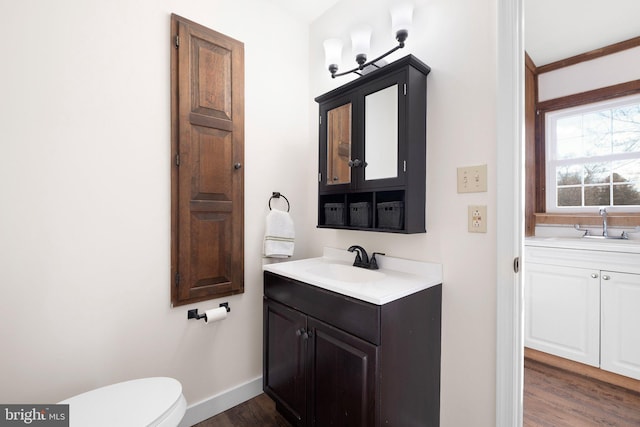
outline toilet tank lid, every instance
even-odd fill
[[[130,426],[147,426],[152,425],[164,418],[183,401],[181,383],[173,378],[163,377],[154,377],[127,381],[110,385],[83,393],[64,400],[59,404],[69,404],[69,414],[70,426],[85,426],[89,425],[97,427]],[[184,411],[184,407],[178,409]]]

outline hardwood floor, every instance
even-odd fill
[[[268,396],[263,393],[252,399],[234,407],[224,412],[197,424],[193,427],[292,427],[276,410],[275,404]]]
[[[640,427],[640,393],[563,370],[525,358],[524,384],[524,427],[598,427],[602,426],[633,427]]]
[[[547,365],[530,359],[525,359],[524,427],[640,427],[640,392],[635,392]],[[258,396],[194,426],[199,427],[292,427],[276,410],[274,402],[263,393]]]

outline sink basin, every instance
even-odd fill
[[[373,282],[381,280],[385,278],[385,274],[379,271],[369,270],[348,265],[329,263],[314,266],[308,269],[307,272],[330,280],[338,280],[344,282],[358,283],[367,282]]]
[[[379,255],[378,260],[379,270],[371,270],[353,266],[354,254],[345,250],[325,247],[322,257],[288,261],[263,265],[263,270],[272,273],[343,295],[378,305],[383,305],[425,289],[442,283],[442,268],[440,264],[409,260]]]

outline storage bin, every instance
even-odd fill
[[[401,201],[393,201],[391,202],[381,202],[377,204],[378,228],[399,229],[402,229],[404,225],[404,203]]]
[[[371,227],[372,220],[371,209],[371,204],[368,202],[359,202],[355,203],[349,203],[349,225],[357,227]]]
[[[344,203],[324,203],[325,221],[325,225],[344,225],[344,213],[343,215],[344,207]]]

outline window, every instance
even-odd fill
[[[546,131],[546,142],[547,212],[570,212],[593,211],[594,207],[607,207],[612,211],[640,212],[640,94],[626,97],[549,112],[545,115]]]

